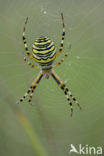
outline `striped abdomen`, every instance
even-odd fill
[[[48,69],[52,68],[52,66],[56,56],[56,51],[54,43],[47,37],[41,37],[37,39],[36,39],[32,47],[33,55],[35,59],[36,62],[39,63],[40,67],[43,69]]]

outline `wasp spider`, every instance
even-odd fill
[[[27,91],[24,95],[17,103],[18,104],[23,101],[27,97],[25,96],[30,95],[28,102],[31,103],[31,102],[33,95],[34,91],[39,83],[43,76],[47,79],[51,76],[53,77],[53,78],[59,86],[63,91],[65,95],[69,105],[70,105],[71,112],[71,116],[72,116],[73,110],[72,106],[72,102],[70,101],[74,101],[78,106],[81,110],[81,108],[77,100],[76,99],[69,90],[66,86],[60,79],[56,74],[53,69],[55,67],[63,63],[64,59],[68,56],[68,53],[66,53],[63,57],[58,63],[54,64],[55,59],[57,59],[60,55],[63,49],[63,45],[65,34],[65,27],[64,22],[63,13],[61,13],[62,23],[63,29],[62,33],[62,37],[60,47],[58,51],[56,53],[56,49],[53,41],[51,40],[46,36],[42,36],[36,39],[32,46],[32,54],[29,52],[25,36],[25,32],[28,19],[28,18],[26,19],[24,27],[23,36],[22,35],[25,48],[26,53],[29,57],[30,58],[35,61],[39,65],[34,65],[31,63],[24,57],[24,61],[30,66],[35,69],[40,68],[40,71],[38,75]],[[70,47],[71,49],[71,46]]]

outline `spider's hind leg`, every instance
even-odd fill
[[[58,51],[56,54],[56,58],[58,58],[60,55],[63,49],[63,45],[65,36],[65,27],[64,20],[63,13],[61,13],[62,23],[62,36],[59,50]]]

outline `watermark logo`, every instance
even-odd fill
[[[69,153],[76,152],[74,153],[79,153],[73,144],[70,145],[71,148]]]
[[[69,154],[74,153],[84,155],[89,154],[93,155],[91,154],[95,155],[93,154],[101,155],[103,152],[103,150],[101,146],[96,147],[87,145],[83,146],[82,146],[80,143],[77,149],[73,144],[70,144],[70,149]]]

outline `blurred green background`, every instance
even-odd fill
[[[74,144],[77,148],[79,144],[93,146],[100,146],[104,148],[104,122],[103,124],[104,116],[104,0],[99,1],[97,0],[33,0],[17,0],[1,0],[0,3],[0,156],[29,156],[38,156],[31,145],[31,140],[29,140],[29,136],[25,133],[26,129],[23,128],[16,117],[16,113],[13,113],[14,107],[22,112],[29,122],[35,134],[37,135],[42,147],[43,147],[49,156],[59,156],[78,155],[76,154],[69,154],[70,144]],[[55,71],[65,83],[79,101],[83,109],[81,112],[73,102],[74,112],[72,119],[70,116],[70,109],[63,93],[51,77],[49,80],[42,79],[39,85],[35,91],[32,102],[36,106],[32,107],[28,104],[27,99],[21,104],[16,106],[16,102],[25,92],[40,71],[32,69],[24,62],[23,58],[24,46],[22,40],[22,33],[25,19],[28,15],[29,19],[26,32],[27,41],[31,52],[31,46],[36,38],[42,35],[47,35],[54,41],[57,49],[60,44],[62,28],[60,12],[63,12],[65,21],[66,31],[66,35],[63,52],[58,60],[68,51],[70,42],[72,45],[71,51],[68,57],[63,64],[56,68]]]

